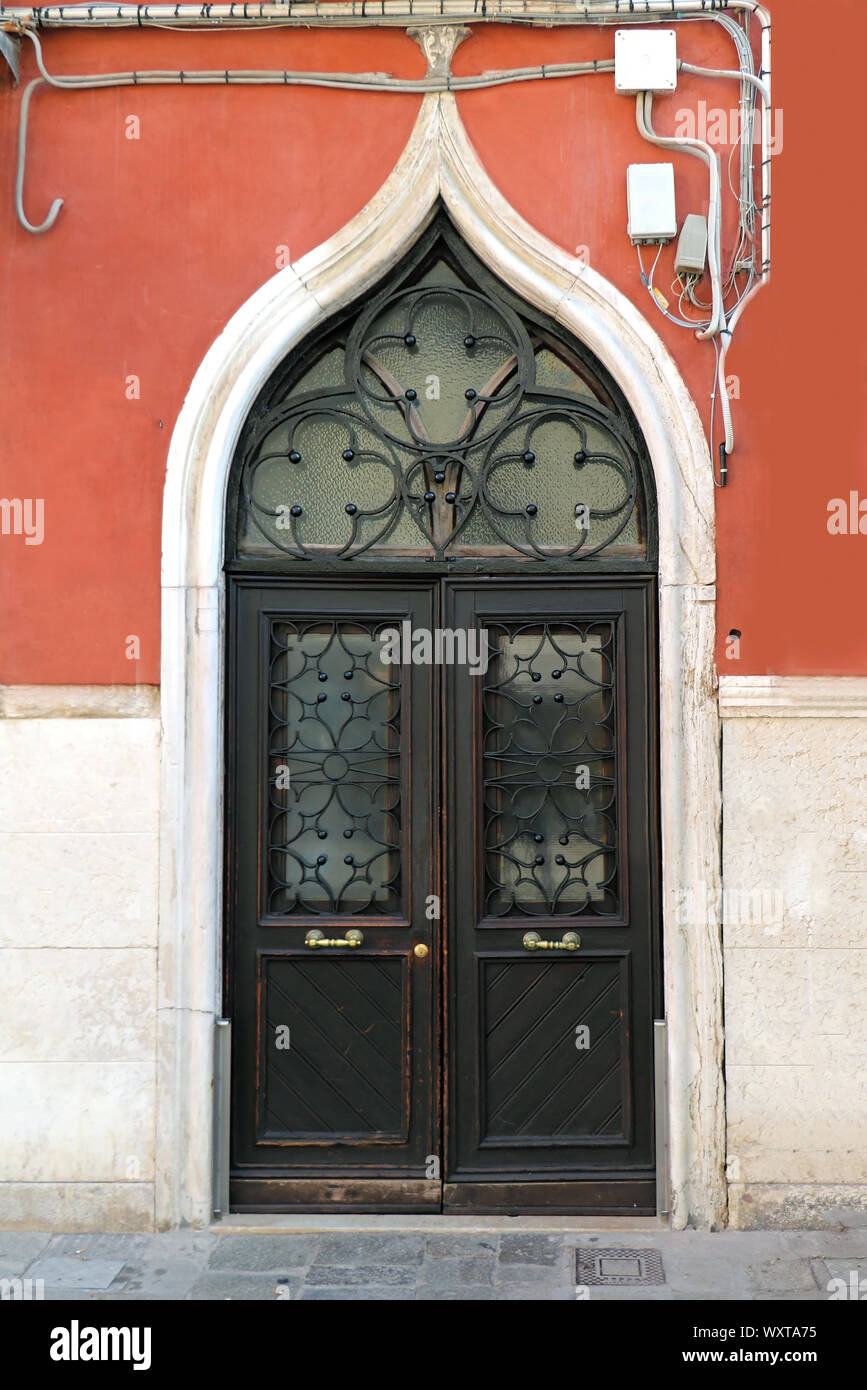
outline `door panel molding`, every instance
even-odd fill
[[[410,1048],[411,1008],[410,977],[411,953],[408,949],[376,952],[334,950],[326,956],[294,951],[262,951],[258,953],[256,1078],[257,1114],[255,1145],[295,1147],[339,1141],[342,1146],[409,1143],[412,1067]],[[267,1131],[266,1094],[279,1088],[280,1077],[268,1074],[276,1071],[284,1055],[269,1046],[262,1024],[267,1020],[269,1025],[284,1026],[293,1034],[289,1051],[294,1083],[291,1093],[299,1113],[298,1125],[272,1132]],[[341,1073],[335,1077],[329,1097],[338,1110],[329,1127],[303,1128],[305,1110],[308,1124],[318,1116],[324,1091],[315,1083],[321,1078],[323,1058],[333,1075],[335,1059],[343,1064]],[[386,982],[398,989],[394,1000],[373,997],[378,972],[386,974]],[[304,1060],[310,1096],[299,1095],[297,1076],[299,1056]],[[284,985],[296,972],[286,968],[283,988],[272,978],[278,967],[297,967],[295,987]],[[351,1045],[362,1043],[359,1065],[351,1064]],[[278,994],[286,1007],[282,1016],[268,995]],[[311,1007],[319,998],[325,1006],[318,1021]],[[374,1005],[363,1011],[359,995]],[[286,1096],[281,1098],[280,1117],[285,1115]],[[371,1062],[376,1068],[376,1075],[366,1074]],[[341,1033],[335,1033],[335,1023],[343,1025]],[[377,1127],[376,1115],[384,1122]]]
[[[582,951],[580,960],[574,962],[555,957],[541,960],[503,950],[478,952],[475,957],[480,1039],[484,1039],[491,1021],[484,985],[484,976],[487,965],[511,962],[540,970],[573,971],[578,986],[593,974],[592,963],[614,966],[607,981],[602,981],[601,990],[607,993],[613,983],[620,987],[616,997],[622,1016],[628,1019],[630,1003],[629,954],[624,951]],[[501,1086],[506,1096],[493,1095],[485,1079],[502,1064],[502,1057],[490,1056],[483,1040],[481,1055],[479,1107],[479,1151],[503,1149],[515,1142],[506,1134],[492,1136],[488,1115],[519,1100],[524,1110],[532,1105],[531,1120],[541,1107],[559,1099],[571,1116],[579,1108],[571,1102],[577,1098],[559,1096],[569,1078],[568,1073],[561,1073],[552,1094],[542,1093],[542,1101],[538,1099],[540,1080],[535,1077],[532,1062],[522,1063],[520,1048],[512,1043],[518,1069],[527,1068],[522,1081],[514,1089]],[[627,1029],[621,1025],[610,1056],[601,1065],[618,1068],[620,1109],[623,1120],[619,1131],[598,1135],[591,1130],[575,1131],[560,1135],[560,1125],[546,1133],[530,1134],[520,1124],[520,1113],[508,1116],[509,1123],[521,1134],[520,1149],[574,1147],[579,1144],[581,1148],[629,1146],[632,1136],[632,1101],[631,1060]],[[546,1015],[555,1028],[559,1021],[554,1010],[572,1006],[567,987],[563,1000],[555,999]],[[573,1022],[573,1015],[567,1011],[565,1033]],[[587,1010],[574,1016],[585,1021]],[[581,1104],[594,1097],[582,1094]],[[552,1085],[544,1074],[540,1081]],[[592,991],[595,982],[590,978],[589,986]],[[582,1086],[589,1083],[581,1076]],[[522,1090],[527,1094],[521,1103]]]

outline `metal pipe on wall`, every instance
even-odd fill
[[[347,0],[343,3],[323,3],[319,0],[288,0],[284,3],[271,3],[261,0],[257,3],[136,5],[100,3],[72,6],[0,6],[0,25],[41,28],[62,27],[173,25],[219,26],[226,23],[245,27],[263,24],[339,27],[390,25],[401,27],[437,24],[512,23],[541,26],[622,23],[641,23],[654,18],[673,20],[697,18],[715,19],[724,13],[754,15],[764,31],[770,27],[770,14],[758,0],[600,0],[548,0],[530,5],[527,0],[485,0],[469,6],[465,0],[366,0]]]

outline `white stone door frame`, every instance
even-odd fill
[[[363,295],[398,262],[433,216],[439,198],[471,249],[523,298],[557,320],[595,352],[625,393],[644,434],[657,482],[660,548],[660,747],[665,998],[668,1024],[669,1169],[673,1225],[720,1225],[725,1219],[721,948],[718,922],[685,925],[677,919],[678,893],[692,886],[717,893],[720,861],[719,729],[714,670],[715,560],[713,485],[709,453],[699,415],[671,355],[643,315],[602,276],[540,235],[511,208],[490,180],[463,128],[455,97],[446,93],[425,96],[408,145],[388,180],[362,211],[328,241],[272,277],[236,313],[207,353],[196,374],[171,439],[164,497],[162,578],[160,890],[158,959],[157,1150],[156,1220],[159,1227],[209,1223],[211,1216],[213,1024],[221,1009],[222,881],[223,872],[224,586],[222,570],[227,479],[238,434],[261,386],[284,356],[326,317]]]

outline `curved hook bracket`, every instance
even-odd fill
[[[16,213],[21,226],[31,234],[38,235],[50,230],[53,226],[63,205],[63,198],[58,198],[53,201],[47,216],[40,225],[34,225],[27,218],[23,208],[23,192],[26,157],[27,124],[31,99],[36,88],[45,85],[45,80],[41,77],[32,80],[23,91],[19,120],[18,151],[15,196]]]
[[[19,57],[20,39],[17,35],[8,33],[0,30],[0,54],[8,66],[15,86],[19,84]]]

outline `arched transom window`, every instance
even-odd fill
[[[235,557],[280,556],[302,561],[409,556],[443,561],[482,556],[505,560],[578,562],[598,556],[652,559],[645,482],[648,469],[638,431],[622,398],[595,359],[560,328],[525,306],[471,257],[445,219],[440,219],[384,287],[293,353],[272,376],[245,424],[235,463]]]

